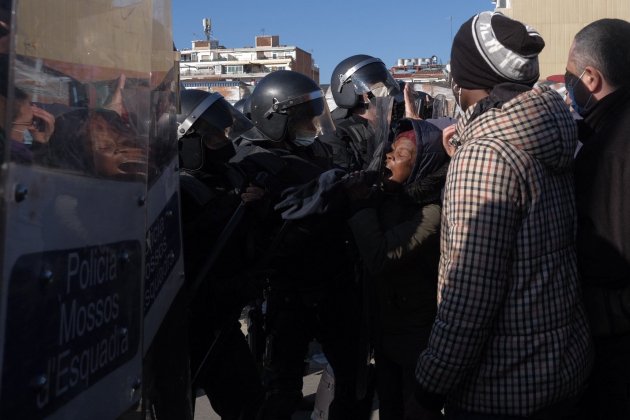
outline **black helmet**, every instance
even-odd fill
[[[251,119],[257,129],[268,139],[273,141],[294,140],[296,130],[303,126],[317,134],[321,134],[324,129],[332,126],[332,121],[326,105],[324,95],[320,88],[312,79],[296,71],[279,70],[269,74],[259,81],[251,95]],[[322,125],[324,119],[330,120],[326,124]]]
[[[231,105],[218,93],[210,93],[205,91],[188,89],[180,91],[180,101],[181,113],[177,115],[177,136],[180,143],[180,159],[183,168],[193,170],[201,169],[204,165],[209,150],[216,150],[233,147],[231,141],[237,138],[244,132],[252,128],[251,122]]]
[[[246,118],[251,119],[251,95],[247,95],[239,100],[234,104],[234,107],[246,117]]]
[[[334,100],[337,105],[342,108],[351,109],[363,102],[362,97],[363,93],[372,92],[376,96],[395,95],[400,91],[397,83],[382,61],[380,59],[367,55],[360,54],[349,57],[340,62],[333,71],[331,78],[331,88]],[[384,91],[385,95],[381,92],[376,94],[377,89]]]

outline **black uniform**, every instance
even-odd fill
[[[365,404],[356,399],[357,351],[359,313],[358,294],[347,243],[348,233],[344,218],[334,214],[312,215],[298,220],[282,221],[276,215],[274,232],[267,242],[269,246],[265,254],[269,283],[266,318],[267,344],[263,379],[267,390],[267,398],[261,414],[262,419],[289,419],[301,400],[304,370],[304,360],[310,341],[316,339],[321,345],[335,375],[335,397],[329,411],[329,419],[343,419],[364,418],[366,414]],[[284,184],[293,180],[294,187],[314,178],[316,167],[311,160],[304,159],[305,155],[314,153],[312,147],[289,153],[276,154],[287,164],[282,172],[277,174],[280,180],[272,182]],[[320,174],[326,167],[319,167]]]
[[[182,112],[177,116],[180,163],[183,169],[180,175],[183,241],[188,315],[190,368],[193,389],[203,388],[215,411],[224,419],[250,419],[254,417],[263,395],[259,374],[254,360],[241,329],[239,320],[243,307],[256,296],[257,288],[249,270],[254,253],[249,248],[250,239],[256,232],[256,215],[261,206],[242,205],[240,194],[249,182],[237,166],[227,163],[234,154],[233,138],[226,137],[226,132],[234,137],[252,127],[251,123],[219,94],[195,90],[183,90],[180,95]]]
[[[258,404],[262,398],[262,387],[255,362],[241,329],[239,320],[242,309],[249,301],[255,298],[257,289],[246,271],[248,264],[247,237],[251,232],[247,230],[253,212],[248,211],[237,223],[225,244],[217,244],[217,239],[240,204],[237,185],[232,182],[238,178],[238,172],[226,165],[223,173],[211,174],[182,171],[181,180],[182,227],[184,250],[185,271],[188,286],[196,279],[206,260],[218,252],[216,246],[223,246],[216,261],[197,291],[191,290],[189,310],[191,372],[197,375],[194,388],[203,388],[215,411],[224,419],[254,418]]]
[[[334,371],[336,379],[335,396],[330,411],[329,419],[351,419],[359,417],[359,405],[355,396],[356,358],[355,340],[352,335],[357,328],[351,317],[359,315],[353,308],[356,297],[350,265],[345,252],[346,236],[344,219],[331,214],[314,214],[295,220],[283,221],[278,211],[268,224],[273,230],[262,258],[262,265],[268,268],[269,287],[266,317],[267,340],[264,378],[267,394],[259,417],[264,420],[289,420],[301,399],[302,380],[308,343],[314,338],[319,341]],[[325,106],[324,96],[318,85],[311,79],[297,72],[279,71],[269,74],[259,82],[251,97],[251,118],[262,137],[257,144],[282,161],[281,169],[271,173],[269,185],[279,186],[275,195],[273,188],[267,188],[276,203],[296,187],[320,179],[320,175],[333,167],[329,148],[319,141],[326,129],[333,129],[333,125]]]
[[[356,171],[366,169],[369,164],[374,153],[375,145],[374,137],[375,132],[366,119],[351,113],[348,109],[338,108],[332,112],[333,120],[337,131],[332,135],[323,137],[322,141],[328,145],[332,151],[333,163],[337,166],[348,171]]]

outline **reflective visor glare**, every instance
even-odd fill
[[[388,87],[382,84],[378,85],[376,85],[370,90],[375,97],[383,97],[388,96],[389,92],[389,91]]]
[[[321,115],[324,110],[324,102],[323,98],[317,98],[307,102],[301,103],[292,107],[287,108],[287,113],[295,119],[300,119],[305,117],[303,116],[316,116]]]
[[[250,130],[254,127],[253,123],[244,115],[234,108],[234,111],[232,115],[233,119],[233,122],[226,134],[230,139],[235,140],[240,137],[246,132]]]
[[[385,80],[363,80],[355,77],[353,80],[355,91],[359,94],[370,92],[379,97],[390,95],[395,95],[399,91],[397,83],[389,73],[388,73]]]

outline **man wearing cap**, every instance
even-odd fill
[[[474,16],[461,26],[453,41],[451,63],[454,93],[464,114],[450,140],[454,150],[446,181],[442,222],[441,254],[438,285],[438,308],[428,347],[419,357],[416,373],[418,384],[414,397],[408,401],[406,419],[439,419],[442,407],[448,419],[568,419],[575,398],[581,393],[590,365],[590,336],[582,304],[577,275],[574,232],[576,223],[573,188],[572,160],[577,141],[577,129],[569,111],[558,93],[545,86],[532,88],[539,76],[537,57],[545,43],[536,31],[499,13],[485,12]]]
[[[585,305],[594,337],[595,359],[588,390],[585,394],[583,414],[585,419],[630,419],[630,201],[628,197],[630,186],[629,156],[630,110],[630,22],[618,19],[601,19],[586,26],[576,34],[570,49],[565,76],[566,86],[573,107],[583,118],[579,123],[579,136],[583,146],[578,152],[575,162],[576,204],[578,218],[577,241],[578,266],[582,283]]]

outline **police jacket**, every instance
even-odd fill
[[[322,137],[322,141],[330,147],[332,151],[333,162],[336,166],[349,171],[357,171],[362,169],[366,169],[374,152],[374,147],[373,143],[374,131],[369,125],[366,119],[351,113],[349,110],[338,108],[333,112],[334,121],[336,129],[335,133]]]
[[[316,293],[343,284],[342,279],[348,279],[349,263],[346,256],[346,229],[345,220],[334,214],[313,215],[295,220],[283,221],[278,210],[264,221],[269,234],[260,247],[260,258],[265,269],[270,273],[271,286],[275,290]],[[329,148],[317,141],[308,147],[295,147],[290,150],[276,147],[273,143],[258,142],[249,144],[243,142],[236,154],[245,156],[240,167],[248,167],[247,172],[254,173],[262,167],[266,167],[265,180],[267,189],[274,204],[282,200],[282,191],[308,183],[332,167]]]
[[[210,259],[215,260],[197,290],[188,290],[191,294],[190,316],[199,323],[219,326],[227,319],[238,319],[243,306],[256,296],[257,290],[248,275],[248,270],[253,264],[255,253],[250,248],[255,236],[259,209],[254,207],[246,209],[241,219],[228,228],[227,227],[241,201],[240,196],[243,180],[239,171],[230,165],[225,165],[223,172],[211,174],[182,170],[180,177],[182,236],[186,284],[189,289],[203,270],[206,262]],[[229,229],[229,234],[221,244],[217,240],[225,228]]]

